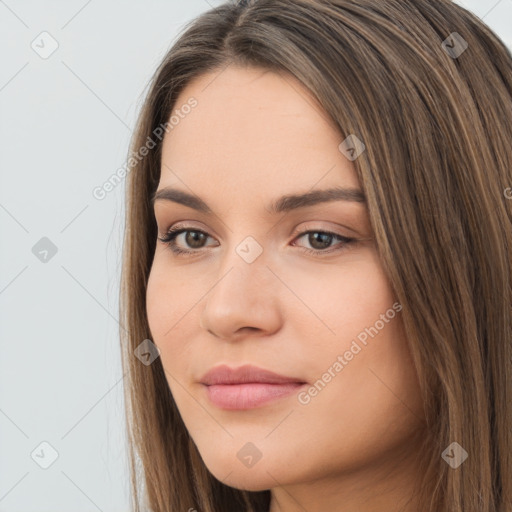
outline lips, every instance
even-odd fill
[[[200,382],[206,385],[259,383],[276,384],[298,383],[303,384],[306,382],[298,378],[284,376],[252,365],[246,365],[236,368],[231,368],[226,365],[221,365],[211,369],[201,378]]]
[[[212,369],[201,378],[201,382],[205,388],[208,399],[217,407],[228,410],[244,410],[259,407],[269,402],[289,396],[303,387],[306,383],[300,379],[277,374],[273,372],[249,365],[233,369],[224,364]]]

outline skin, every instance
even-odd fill
[[[192,257],[177,255],[158,240],[147,288],[147,315],[154,343],[158,346],[169,386],[185,424],[210,472],[219,480],[238,489],[272,490],[271,512],[318,511],[350,512],[415,511],[418,505],[410,499],[417,474],[414,463],[424,417],[417,378],[409,352],[400,313],[384,325],[338,373],[306,404],[300,403],[296,393],[251,410],[225,411],[211,404],[199,379],[212,367],[223,363],[235,367],[248,363],[313,384],[351,347],[352,341],[397,303],[378,256],[366,203],[333,201],[274,216],[265,207],[278,196],[339,186],[361,188],[353,163],[338,148],[344,137],[310,93],[293,77],[254,68],[230,67],[198,77],[183,90],[176,104],[177,109],[193,96],[199,104],[164,137],[159,189],[170,186],[195,194],[207,202],[215,214],[211,216],[165,199],[154,202],[159,238],[178,223],[192,231],[176,237],[178,247],[196,252]],[[247,236],[253,236],[264,252],[249,265],[235,250]],[[236,453],[250,441],[261,453],[261,459],[250,468],[242,463]],[[345,246],[335,236],[322,243],[303,234],[307,229],[355,238],[355,244]],[[192,238],[198,229],[207,233],[207,238]],[[307,248],[319,251],[316,255],[304,252]]]

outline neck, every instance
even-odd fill
[[[421,508],[414,496],[415,484],[420,475],[414,457],[416,453],[409,454],[405,451],[399,454],[384,454],[380,461],[373,460],[366,466],[353,470],[321,477],[312,481],[279,485],[271,490],[271,500],[269,512],[306,512],[354,512],[418,512]],[[408,450],[408,443],[404,442],[404,450]]]

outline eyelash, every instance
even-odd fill
[[[184,232],[192,232],[201,233],[209,237],[208,233],[198,229],[182,227],[170,228],[165,236],[157,239],[162,242],[175,254],[181,256],[191,256],[200,252],[202,249],[186,250],[178,248],[175,240],[177,236]],[[335,252],[340,252],[346,249],[351,244],[356,243],[355,239],[343,236],[333,232],[318,230],[308,230],[297,234],[296,238],[300,238],[311,233],[319,233],[333,236],[344,243],[341,248],[324,250],[310,249],[302,247],[302,250],[309,254],[317,255],[321,256]]]

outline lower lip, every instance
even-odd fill
[[[231,410],[244,410],[254,408],[275,400],[281,398],[288,396],[297,391],[306,384],[298,383],[274,384],[262,383],[249,383],[243,384],[205,385],[208,396],[211,402],[219,408]]]

